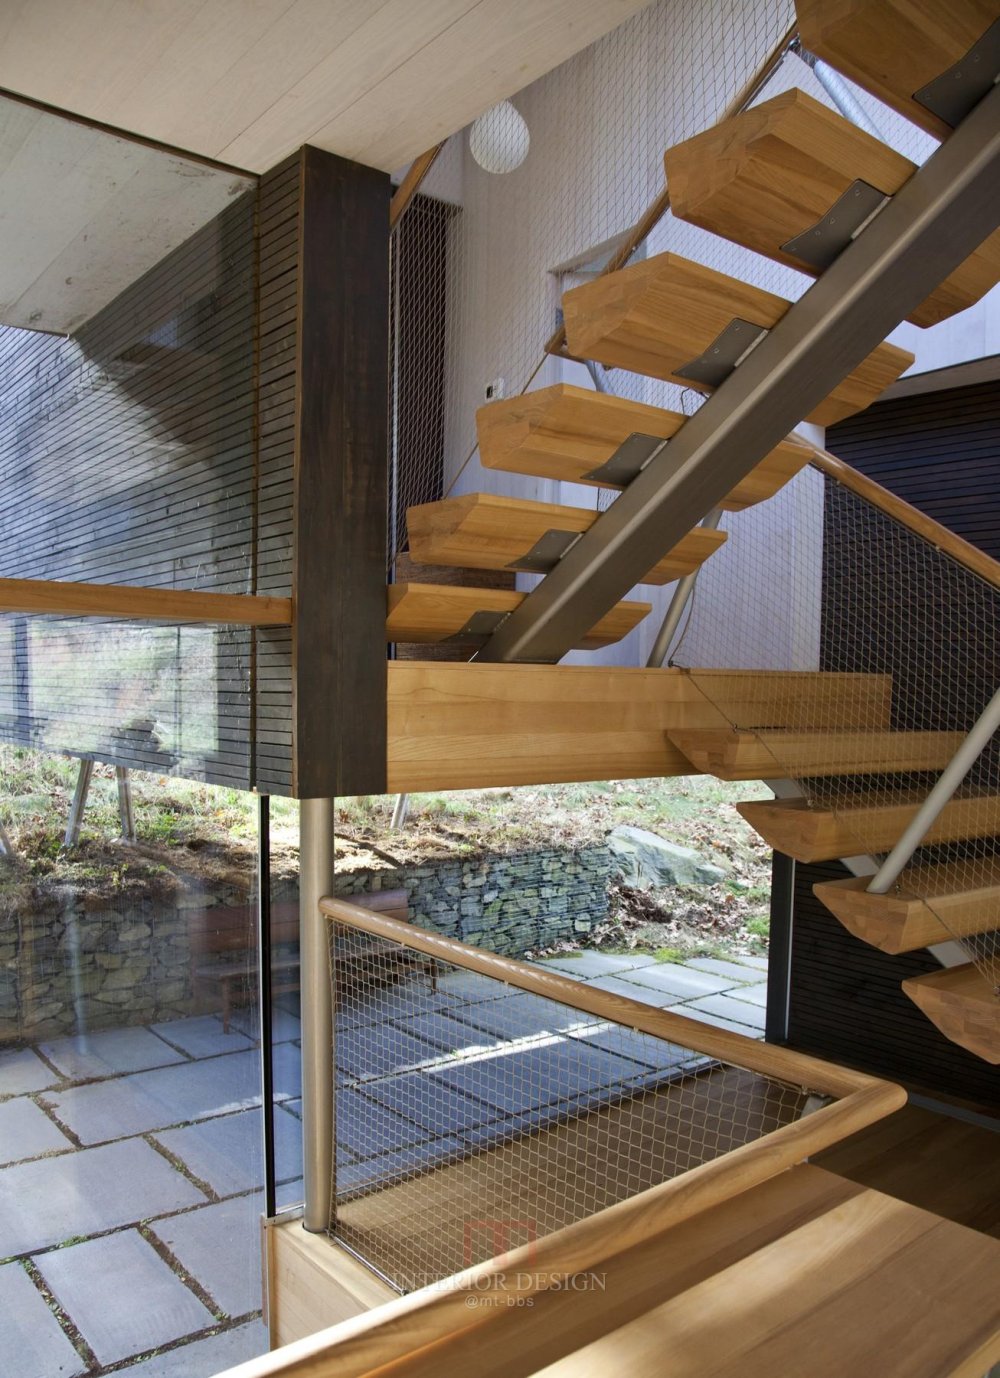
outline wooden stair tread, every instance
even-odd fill
[[[887,953],[898,954],[1000,928],[1000,861],[975,863],[975,881],[970,883],[969,862],[949,863],[943,866],[912,868],[904,874],[902,888],[883,894],[868,894],[869,877],[852,877],[842,880],[817,883],[812,888],[817,897],[853,935]]]
[[[945,1037],[992,1064],[1000,1064],[1000,999],[981,971],[972,962],[908,979],[901,984],[903,990]]]
[[[859,127],[798,89],[792,89],[668,150],[664,157],[673,215],[815,277],[819,271],[781,246],[815,226],[858,178],[886,195],[894,195],[916,170],[916,165]],[[1000,232],[994,233],[907,318],[919,326],[930,326],[974,304],[1000,280]]]
[[[419,564],[458,565],[473,568],[504,569],[523,558],[548,531],[586,532],[600,514],[593,510],[479,493],[459,496],[409,508],[407,514],[411,559]],[[695,570],[726,541],[726,532],[697,528],[690,532],[650,570],[643,583],[667,584]]]
[[[738,803],[738,812],[773,848],[805,863],[837,859],[842,857],[891,850],[918,808],[920,800],[906,800],[846,807],[809,806],[803,798]],[[1000,795],[981,795],[953,799],[944,809],[924,839],[929,844],[1000,834]]]
[[[687,419],[682,414],[563,383],[485,405],[476,415],[480,460],[486,468],[602,487],[620,486],[603,479],[588,479],[587,474],[604,464],[627,438],[636,433],[669,440]],[[810,461],[810,448],[789,436],[744,478],[720,505],[726,510],[737,511],[770,498]]]
[[[480,611],[506,613],[513,611],[527,595],[515,591],[423,583],[398,583],[387,587],[387,606],[386,639],[393,642],[432,643],[455,639],[473,616]],[[633,601],[620,603],[596,625],[578,644],[577,649],[597,649],[621,641],[651,610],[651,603]]]
[[[664,1378],[782,1378],[786,1375],[835,1378],[851,1373],[891,1378],[977,1378],[1000,1353],[1000,1311],[996,1283],[1000,1262],[1000,1243],[984,1234],[810,1164],[798,1166],[664,1232],[646,1252],[642,1277],[664,1279],[654,1304],[625,1311],[616,1327],[591,1338],[584,1299],[580,1300],[577,1323],[590,1343],[534,1372],[534,1378]]]
[[[947,138],[950,128],[912,97],[918,91],[961,60],[998,17],[995,0],[950,0],[947,5],[930,4],[925,0],[796,0],[797,25],[803,46],[919,126],[940,138]]]
[[[573,355],[706,391],[711,389],[678,376],[675,371],[703,354],[735,317],[771,329],[789,309],[790,302],[668,251],[571,290],[562,297],[568,348]],[[883,342],[807,418],[816,424],[830,425],[870,405],[913,361],[912,354]]]
[[[765,729],[760,732],[680,732],[674,742],[699,770],[728,781],[940,770],[951,760],[963,739],[963,733],[933,732],[884,732],[828,731],[786,732]]]

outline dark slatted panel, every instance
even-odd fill
[[[301,160],[297,153],[262,178],[259,191],[260,320],[259,367],[259,512],[256,591],[263,594],[292,595],[293,518],[296,387]],[[256,779],[261,792],[288,795],[292,790],[292,630],[275,628],[256,631]]]
[[[1000,383],[986,383],[881,402],[828,430],[827,447],[834,453],[995,558],[1000,557]]]
[[[940,1092],[1000,1104],[1000,1073],[941,1036],[899,989],[906,977],[938,969],[938,962],[927,952],[887,956],[850,936],[811,893],[813,882],[846,874],[837,864],[829,866],[797,866],[792,929],[789,1040],[794,1047],[833,1058],[841,1057],[880,1074],[899,1077]],[[991,383],[879,403],[827,431],[827,448],[875,480],[997,558],[1000,551],[1000,388]],[[860,668],[867,665],[865,648],[879,630],[850,596],[851,571],[864,566],[864,549],[851,549],[850,525],[827,510],[824,557],[824,617],[837,623],[838,661],[825,668]],[[995,674],[986,666],[988,685],[963,680],[965,714],[995,686]],[[969,634],[966,620],[955,644]],[[778,929],[787,919],[776,911]]]
[[[788,1041],[794,1048],[937,1091],[1000,1108],[1000,1071],[947,1040],[903,993],[899,984],[909,977],[940,969],[935,959],[926,952],[890,956],[851,936],[811,892],[814,883],[842,878],[849,873],[838,863],[795,866]]]
[[[255,526],[255,194],[248,193],[118,297],[70,340],[0,328],[0,484],[6,500],[0,508],[0,575],[244,593],[252,591]],[[100,759],[246,787],[253,781],[250,715],[251,637],[245,629],[147,626],[84,619],[7,617],[0,617],[0,740],[96,756]]]

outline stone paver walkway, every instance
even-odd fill
[[[132,1378],[205,1378],[268,1349],[260,1314],[259,1223],[263,1174],[258,1059],[253,1016],[240,1010],[227,1033],[212,1015],[55,1040],[0,1054],[0,1370],[4,1378],[92,1378],[110,1366]],[[301,1197],[301,1126],[295,1111],[284,1107],[300,1090],[298,1019],[284,1011],[277,1020],[275,1057],[279,1103],[275,1109],[281,1204]]]
[[[7,1378],[94,1377],[110,1364],[131,1378],[204,1378],[267,1349],[259,1316],[259,1222],[262,1180],[255,1016],[246,1010],[235,1013],[229,1032],[211,1015],[52,1041],[0,1054],[0,1372]],[[428,1167],[656,1085],[698,1062],[698,1056],[594,1020],[591,1016],[470,973],[453,971],[432,982],[421,972],[338,1004],[338,1187],[345,1195]],[[754,1037],[763,1037],[768,964],[761,958],[699,959],[680,964],[587,951],[542,960],[539,964],[563,975]],[[300,1199],[301,1125],[298,1019],[282,1011],[275,1026],[276,1133],[281,1205]]]

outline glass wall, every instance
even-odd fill
[[[145,1378],[204,1378],[268,1348],[261,1317],[260,1234],[264,1181],[257,945],[257,801],[245,793],[134,771],[128,776],[136,840],[122,836],[119,783],[111,766],[95,765],[77,844],[63,845],[79,767],[77,760],[0,747],[0,823],[11,850],[0,858],[0,1320],[5,1376],[31,1378],[136,1369]]]

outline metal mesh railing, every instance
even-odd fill
[[[832,477],[809,468],[776,499],[727,518],[729,541],[702,572],[690,615],[670,656],[671,663],[692,668],[694,679],[737,731],[752,734],[773,766],[762,775],[793,780],[809,809],[833,814],[843,836],[841,856],[869,858],[872,870],[882,863],[1000,686],[1000,590],[894,517]],[[923,900],[948,934],[959,941],[993,988],[1000,982],[1000,740],[994,735],[893,885],[894,892]],[[825,697],[804,691],[802,675],[776,679],[767,693],[758,670],[839,672],[855,678],[838,680]],[[725,682],[697,672],[709,668],[743,671]],[[725,602],[712,594],[725,588]]]
[[[335,1112],[337,1153],[331,1233],[396,1287],[407,1292],[530,1242],[762,1137],[799,1118],[809,1096],[806,1090],[665,1040],[334,920],[330,929],[335,985]]]

